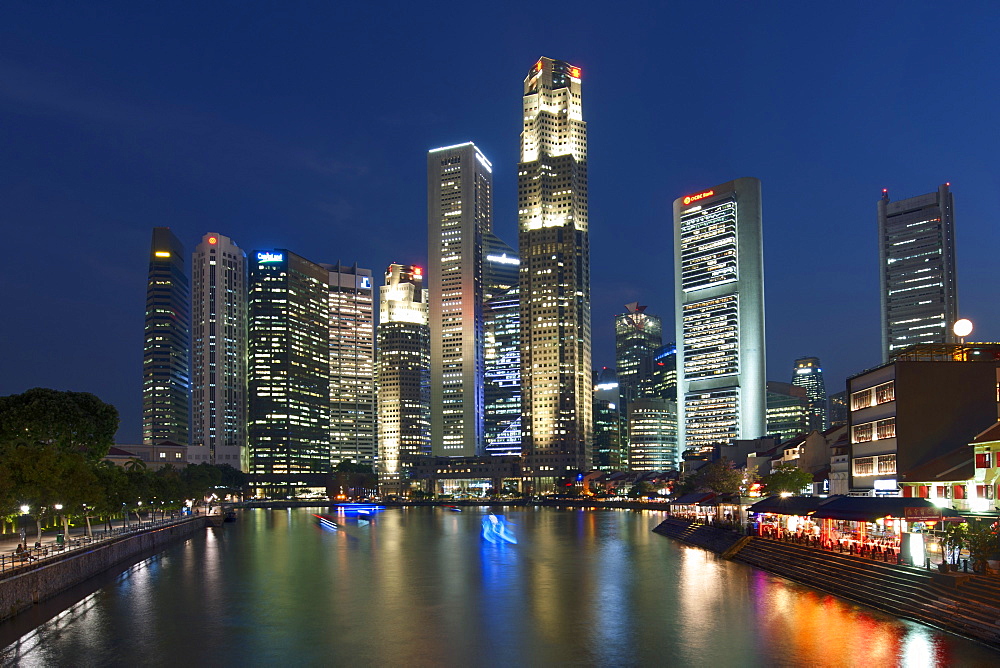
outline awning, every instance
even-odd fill
[[[830,499],[819,508],[812,516],[814,518],[872,522],[880,518],[891,517],[900,519],[904,517],[906,508],[937,508],[934,504],[925,499],[900,497],[862,497],[838,496]],[[961,519],[961,515],[952,509],[940,508],[942,519],[954,518]]]
[[[821,503],[828,500],[818,497],[790,497],[773,496],[764,499],[750,506],[747,510],[752,513],[766,513],[786,515],[806,516],[817,510]]]
[[[671,505],[697,505],[714,499],[716,495],[713,493],[708,493],[700,492],[698,493],[688,493],[670,502]]]

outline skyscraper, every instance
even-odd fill
[[[247,280],[246,254],[229,238],[215,232],[204,235],[192,256],[192,378],[193,438],[188,451],[188,461],[196,463],[228,464],[243,471],[247,469]]]
[[[678,364],[678,402],[679,436],[682,448],[705,451],[714,445],[737,439],[756,439],[765,434],[765,361],[763,264],[760,181],[754,178],[740,178],[673,201],[676,324]]]
[[[668,343],[658,349],[653,356],[653,368],[652,379],[649,385],[649,390],[641,389],[644,395],[668,399],[673,401],[677,401],[677,349],[675,343]]]
[[[322,265],[328,272],[329,300],[330,412],[330,435],[331,463],[334,467],[343,461],[374,466],[376,456],[375,341],[373,313],[373,298],[374,290],[371,270],[360,268],[356,265],[346,266],[339,263],[330,265]]]
[[[626,412],[629,403],[643,395],[643,390],[651,390],[654,366],[654,355],[662,346],[662,322],[659,317],[645,313],[646,307],[635,302],[626,305],[627,313],[615,315],[616,349],[616,360],[618,377]]]
[[[379,485],[384,494],[401,492],[403,459],[412,455],[431,455],[430,432],[430,347],[428,319],[428,293],[422,286],[423,274],[421,267],[393,263],[385,273],[385,284],[380,289],[380,320],[377,330],[377,364],[378,460]]]
[[[485,413],[486,453],[490,455],[521,455],[521,419],[520,308],[519,289],[515,286],[486,303],[485,310],[486,334],[484,360],[485,364]]]
[[[679,459],[677,449],[677,428],[676,403],[665,399],[650,397],[635,399],[631,405],[628,416],[629,468],[633,470],[658,471],[676,470]]]
[[[330,381],[329,272],[326,268],[283,249],[254,251],[249,265],[248,366],[250,472],[259,495],[293,495],[299,490],[325,491],[327,475],[331,469],[330,446]]]
[[[191,333],[190,306],[190,285],[186,270],[183,246],[169,228],[157,227],[153,229],[148,271],[144,333],[143,364],[143,441],[147,446],[167,441],[186,446],[190,443],[191,421],[190,337]]]
[[[587,139],[582,110],[581,69],[565,62],[543,57],[534,64],[524,80],[523,109],[520,160],[518,170],[522,388],[522,449],[525,455],[525,470],[527,478],[558,478],[576,470],[586,470],[591,464],[592,425],[590,280],[587,181]]]
[[[771,436],[778,436],[780,442],[784,442],[794,437],[811,431],[809,404],[806,388],[787,383],[768,381],[766,385],[767,390],[766,405],[767,434]]]
[[[827,396],[822,368],[818,357],[806,357],[795,360],[791,383],[796,386],[804,388],[807,394],[809,417],[808,426],[809,430],[825,431],[828,427],[827,406]]]
[[[886,189],[877,206],[879,239],[883,362],[888,362],[893,351],[916,343],[955,343],[951,327],[958,317],[958,306],[955,249],[954,206],[949,184],[945,183],[935,192],[891,203]]]
[[[432,447],[434,454],[452,456],[472,456],[484,454],[484,261],[485,239],[492,227],[492,167],[480,150],[469,141],[468,143],[431,150],[428,154],[428,196],[429,304],[431,347]]]

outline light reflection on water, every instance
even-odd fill
[[[66,611],[28,633],[9,622],[0,626],[0,663],[27,666],[70,665],[176,665],[182,658],[190,665],[249,666],[261,665],[514,666],[524,665],[821,666],[888,666],[999,665],[1000,653],[960,638],[874,612],[651,533],[661,517],[654,513],[541,509],[507,510],[504,514],[519,543],[488,543],[481,536],[485,509],[456,513],[433,509],[389,510],[362,521],[334,515],[338,531],[323,531],[310,515],[323,509],[246,511],[236,524],[212,530],[137,565]]]

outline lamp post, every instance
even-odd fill
[[[58,503],[54,505],[54,509],[56,510],[59,515],[59,520],[62,525],[63,531],[63,540],[65,541],[68,536],[67,523],[65,517],[62,513],[63,508],[63,504]],[[58,536],[57,538],[57,544],[58,542]]]
[[[25,522],[26,521],[22,520],[19,534],[22,543],[25,543],[26,548],[26,529]],[[27,516],[30,511],[30,506],[25,504],[20,506],[22,517]]]
[[[141,499],[138,501],[137,518],[139,522],[139,528],[141,529],[142,525],[141,514],[140,514],[142,503]]]
[[[953,325],[953,333],[960,339],[960,343],[962,347],[962,361],[967,361],[967,352],[964,347],[965,339],[973,331],[973,323],[968,319],[963,318],[956,321]]]

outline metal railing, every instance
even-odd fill
[[[0,573],[16,570],[54,561],[69,553],[85,549],[126,536],[137,534],[157,528],[186,521],[190,516],[132,523],[128,525],[100,531],[94,531],[91,536],[82,536],[66,540],[62,543],[51,543],[38,547],[31,547],[19,552],[15,549],[0,554]]]

